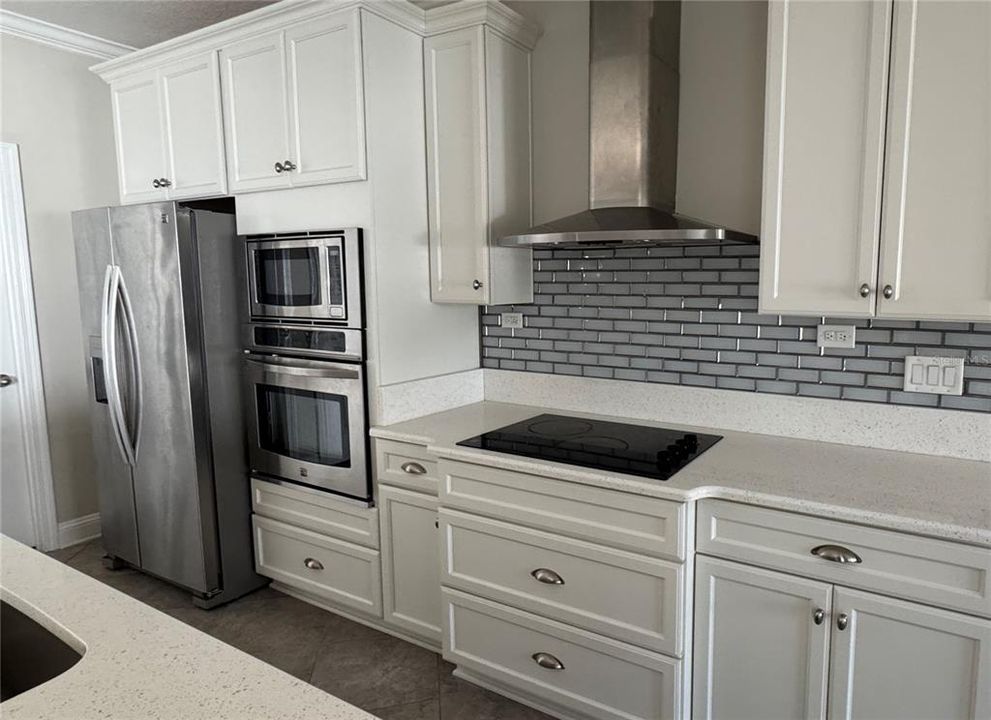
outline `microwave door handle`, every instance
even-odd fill
[[[247,364],[265,371],[274,373],[308,377],[344,379],[360,379],[360,373],[357,369],[341,365],[324,362],[308,362],[304,360],[291,360],[251,354],[246,356]]]

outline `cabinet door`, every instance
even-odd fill
[[[773,0],[769,6],[763,205],[760,281],[761,312],[870,317],[875,307],[884,121],[891,3],[854,0],[849,2]]]
[[[298,185],[360,180],[366,178],[364,109],[361,52],[360,12],[355,10],[335,14],[285,30],[289,89],[289,116],[292,160],[298,166],[291,173],[293,184]]]
[[[991,78],[991,2],[939,2],[925,0],[895,3],[881,262],[879,285],[890,286],[891,299],[881,295],[877,314],[889,317],[925,318],[988,321],[991,317]]]
[[[698,719],[752,720],[825,718],[826,708],[827,649],[829,640],[831,585],[699,555],[696,561],[696,626],[694,672],[694,717]],[[817,610],[822,610],[822,623],[816,624],[815,619]]]
[[[991,621],[843,588],[836,588],[834,598],[834,623],[844,615],[848,618],[847,628],[833,630],[830,683],[830,716],[837,719],[902,720],[974,720],[991,716]]]
[[[175,199],[226,194],[226,179],[219,71],[216,53],[210,52],[167,66],[159,72],[169,170],[168,178],[171,182],[170,197]]]
[[[414,634],[440,646],[441,632],[440,562],[437,517],[438,502],[436,497],[382,485],[379,489],[383,567],[384,620],[404,631]]]
[[[227,155],[229,189],[232,193],[286,187],[291,184],[291,172],[278,172],[276,165],[289,159],[285,66],[283,33],[279,31],[236,43],[221,51],[224,120]]]
[[[163,128],[156,71],[150,71],[113,83],[111,90],[115,130],[120,196],[122,204],[147,202],[167,199],[167,189],[155,187],[156,182],[167,175]]]
[[[487,181],[485,89],[483,28],[478,26],[428,38],[424,41],[427,147],[428,217],[431,269],[431,299],[436,302],[489,303],[487,221],[489,216]]]

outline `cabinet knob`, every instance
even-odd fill
[[[281,162],[276,162],[274,165],[275,172],[278,173],[282,173],[285,169],[285,168]]]
[[[304,561],[304,566],[311,570],[323,570],[324,568],[323,564],[320,561],[313,558],[306,558]]]
[[[813,613],[813,620],[815,625],[822,625],[825,615],[824,609],[820,608],[816,608]]]
[[[843,631],[848,627],[849,619],[848,615],[845,613],[841,613],[837,616],[837,620],[836,622],[838,630]]]
[[[859,291],[860,296],[865,298],[868,297],[871,291],[870,284],[865,283],[860,286]]]
[[[414,462],[406,462],[401,465],[402,471],[408,474],[421,475],[426,474],[426,469],[421,464]]]
[[[554,571],[546,568],[537,568],[530,573],[533,578],[539,582],[546,584],[557,585],[564,585],[565,583],[562,577]]]
[[[289,160],[285,160],[283,163],[283,167],[285,171],[293,171],[297,168],[296,164]]]
[[[476,279],[472,282],[472,286],[474,290],[480,290],[483,285],[483,283],[477,279]]]
[[[160,186],[164,188],[166,187],[170,187],[172,183],[171,182],[171,181],[165,178],[162,178],[158,181],[160,182]]]
[[[15,380],[13,376],[6,374],[0,374],[0,388],[9,386],[13,384]]]
[[[844,547],[831,544],[826,544],[815,547],[811,550],[811,554],[826,560],[843,564],[858,564],[863,561],[856,553]]]
[[[894,289],[892,285],[885,285],[882,292],[884,298],[889,299],[893,297],[894,293]]]
[[[161,187],[161,183],[159,179],[155,178],[157,179],[153,179],[152,183],[153,187],[157,189]]]
[[[541,652],[537,652],[532,655],[532,659],[542,668],[554,670],[562,670],[566,668],[556,657],[549,653]]]

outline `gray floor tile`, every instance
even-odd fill
[[[368,711],[437,698],[437,654],[382,633],[380,639],[346,641],[327,646],[317,661],[310,683]]]
[[[380,708],[375,710],[375,714],[382,720],[438,720],[440,716],[439,703],[437,700],[427,700],[422,702],[407,704],[385,708]]]
[[[440,720],[554,720],[550,716],[455,677],[451,673],[455,666],[442,660],[440,671]]]

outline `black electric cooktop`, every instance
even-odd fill
[[[544,414],[456,443],[463,446],[553,461],[596,469],[615,471],[664,481],[720,440],[721,436],[685,432],[677,430],[549,414]]]

